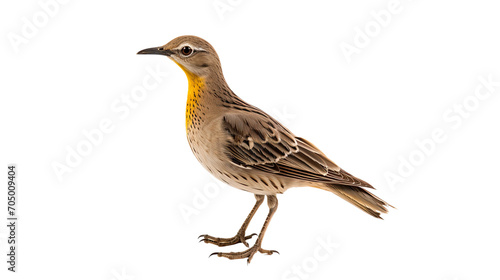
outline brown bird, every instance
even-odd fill
[[[261,249],[261,244],[267,228],[278,206],[277,194],[284,193],[288,188],[309,186],[332,192],[374,217],[381,218],[379,213],[387,213],[386,206],[392,206],[366,190],[374,188],[369,184],[344,171],[315,146],[305,139],[294,135],[291,131],[262,110],[245,102],[230,89],[224,78],[218,55],[214,49],[207,41],[195,36],[181,36],[160,47],[150,48],[142,50],[137,54],[154,54],[165,55],[183,69],[187,76],[189,85],[186,112],[186,129],[188,142],[194,155],[205,168],[218,179],[236,188],[253,193],[256,199],[255,205],[234,237],[228,238],[220,238],[207,235],[200,235],[201,241],[221,246],[226,246],[241,243],[248,247],[247,240],[256,234],[246,235],[246,230],[251,220],[266,196],[269,209],[268,215],[254,245],[243,252],[219,252],[211,254],[232,259],[246,258],[249,264],[256,252],[270,255],[278,251]]]

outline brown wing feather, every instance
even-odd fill
[[[226,114],[223,118],[223,126],[229,135],[226,147],[226,153],[232,163],[243,168],[252,168],[266,172],[277,174],[286,177],[312,182],[331,183],[341,185],[366,187],[373,188],[369,184],[353,176],[340,168],[310,142],[302,138],[296,136],[274,119],[253,106],[251,111],[247,109],[239,113]]]

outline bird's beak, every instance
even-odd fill
[[[153,54],[169,56],[174,53],[172,51],[168,49],[164,49],[163,47],[155,47],[153,48],[148,48],[140,51],[136,54]]]

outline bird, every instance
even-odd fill
[[[173,39],[165,45],[141,50],[137,54],[150,54],[166,56],[174,62],[185,72],[188,82],[188,88],[185,117],[186,136],[192,152],[204,168],[219,180],[233,187],[254,194],[256,202],[234,237],[220,238],[205,234],[199,236],[200,241],[223,247],[241,243],[249,249],[239,252],[217,252],[210,254],[231,259],[246,259],[249,264],[256,253],[271,255],[279,251],[262,249],[262,243],[265,233],[278,206],[277,195],[295,187],[314,187],[333,193],[372,216],[381,219],[381,213],[388,213],[388,207],[394,207],[367,190],[375,187],[344,170],[326,156],[322,151],[309,141],[294,134],[282,124],[264,111],[246,102],[232,91],[224,78],[219,57],[212,45],[200,37],[185,35]],[[246,235],[247,227],[266,197],[269,211],[259,234]],[[247,240],[257,235],[255,243],[250,247]]]

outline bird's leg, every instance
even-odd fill
[[[202,242],[214,244],[220,247],[243,243],[246,247],[250,247],[246,241],[246,240],[251,238],[256,235],[255,233],[250,235],[246,236],[245,235],[246,230],[251,220],[264,200],[264,195],[259,195],[255,194],[256,202],[250,213],[248,215],[241,227],[235,236],[231,238],[223,238],[213,237],[209,235],[200,235],[199,238],[203,238],[199,241]]]
[[[225,257],[229,259],[240,259],[247,258],[247,263],[250,263],[255,253],[258,252],[270,255],[274,253],[279,253],[274,250],[266,250],[261,248],[261,245],[264,235],[272,217],[276,211],[278,205],[278,201],[275,195],[268,195],[267,198],[268,199],[269,213],[263,226],[256,242],[252,247],[244,251],[240,252],[228,252],[230,253],[218,252],[213,253],[209,256],[216,255],[220,257]]]

